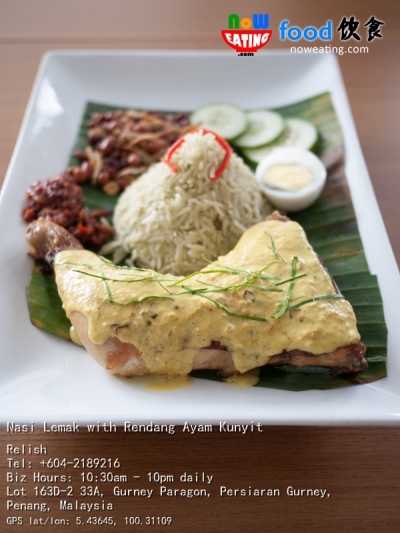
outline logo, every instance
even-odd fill
[[[323,41],[333,41],[333,20],[328,20],[325,25],[318,28],[312,26],[308,26],[303,29],[297,26],[289,26],[290,20],[286,19],[281,21],[278,29],[280,40],[284,41],[287,39],[291,41],[298,41],[301,39],[308,41],[322,40]],[[341,33],[341,40],[345,41],[350,39],[354,39],[358,41],[362,40],[359,34],[357,33],[360,23],[354,16],[348,17],[343,17],[336,31]],[[372,16],[362,25],[367,28],[367,37],[369,42],[376,38],[381,38],[383,37],[380,31],[380,26],[386,24]]]
[[[228,30],[220,30],[225,43],[239,53],[256,52],[268,43],[272,35],[272,30],[267,29],[269,26],[269,14],[253,14],[252,19],[248,18],[242,18],[241,21],[237,14],[231,14],[228,18]]]
[[[289,20],[283,20],[279,27],[280,40],[285,40],[287,36],[287,38],[292,41],[296,41],[302,38],[308,41],[313,41],[318,38],[321,40],[328,41],[332,40],[332,21],[330,20],[327,21],[326,25],[318,29],[316,27],[310,26],[306,27],[303,31],[299,26],[294,26],[288,27]]]

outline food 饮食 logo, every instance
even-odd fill
[[[222,36],[226,44],[232,48],[237,52],[252,55],[269,42],[273,31],[268,29],[269,23],[269,14],[253,14],[252,19],[246,17],[241,19],[237,14],[231,14],[228,18],[228,30],[221,30]]]

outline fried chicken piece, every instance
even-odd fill
[[[54,258],[57,253],[63,250],[74,250],[83,249],[82,245],[71,233],[61,226],[44,218],[41,218],[29,224],[26,233],[26,239],[30,246],[30,255],[34,260],[43,259],[51,266],[53,266]]]
[[[351,373],[363,371],[368,366],[364,356],[366,348],[360,341],[352,308],[341,296],[313,302],[280,316],[272,316],[271,311],[282,298],[280,292],[258,291],[247,284],[245,290],[216,292],[204,299],[198,291],[201,283],[193,277],[185,281],[170,275],[160,275],[150,270],[121,268],[82,248],[79,242],[65,235],[65,230],[46,220],[39,220],[28,228],[27,237],[32,249],[31,255],[55,260],[56,280],[63,304],[80,340],[95,360],[113,374],[127,377],[152,373],[185,374],[197,369],[218,369],[224,377],[266,364],[276,366],[287,364],[299,367],[313,365],[328,367],[337,373]],[[306,240],[302,229],[294,223],[275,214],[246,232],[235,249],[216,263],[215,269],[227,268],[246,269],[251,262],[255,272],[275,258],[275,275],[281,267],[285,273],[288,268],[288,261],[276,261],[275,252],[269,244],[273,234],[281,254],[296,253],[304,271],[310,269],[310,281],[303,277],[295,280],[304,299],[322,289],[335,294],[336,289],[328,274]],[[202,276],[216,286],[228,285],[240,274],[220,273],[209,274],[214,265],[209,265]],[[245,320],[252,315],[257,320]],[[335,343],[333,348],[325,349]]]

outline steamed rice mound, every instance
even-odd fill
[[[229,165],[220,178],[213,182],[210,178],[220,165],[226,153],[211,133],[204,134],[201,130],[186,135],[185,140],[172,156],[171,163],[179,170],[175,174],[166,163],[161,162],[154,165],[136,181],[129,186],[120,197],[114,213],[114,222],[117,238],[103,249],[103,253],[114,252],[114,261],[118,262],[129,256],[126,260],[130,265],[134,262],[137,266],[175,275],[187,275],[204,267],[207,263],[204,257],[212,261],[231,250],[235,245],[245,230],[264,219],[272,210],[250,170],[236,154],[232,153]]]

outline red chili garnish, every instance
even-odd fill
[[[93,232],[88,227],[81,224],[78,224],[76,231],[77,235],[78,235],[84,238],[84,237],[88,236]]]
[[[227,141],[211,130],[202,128],[197,129],[193,130],[188,134],[191,134],[197,131],[200,131],[204,133],[210,133],[214,136],[216,140],[224,150],[225,154],[223,159],[220,165],[213,176],[209,177],[211,181],[216,181],[222,174],[226,169],[229,163],[231,155],[231,148]],[[179,139],[170,147],[166,153],[164,158],[162,158],[162,161],[167,164],[174,173],[178,172],[178,168],[173,165],[171,161],[171,157],[176,151],[183,143],[186,136]]]
[[[174,173],[178,172],[178,168],[174,166],[171,162],[171,158],[172,156],[175,152],[183,143],[186,137],[182,137],[176,141],[168,150],[165,155],[166,156],[160,160],[167,164]],[[195,131],[197,130],[192,130]]]

